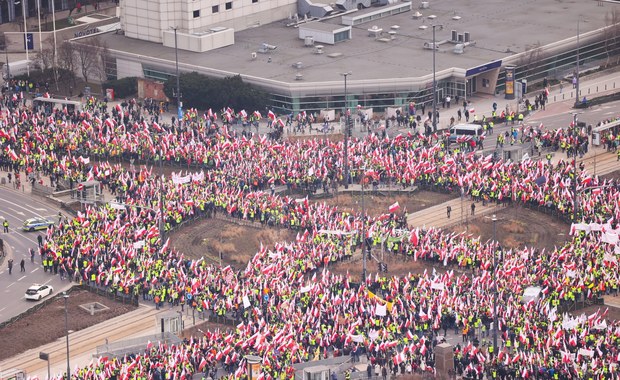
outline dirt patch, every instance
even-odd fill
[[[535,211],[531,209],[518,206],[511,206],[501,210],[497,215],[496,238],[505,249],[515,249],[530,246],[536,247],[540,249],[544,248],[547,252],[564,245],[566,241],[570,226],[555,217]],[[454,227],[445,231],[464,232],[480,237],[483,242],[493,238],[493,222],[490,217],[480,217],[463,226]]]
[[[417,191],[409,195],[385,196],[372,194],[372,192],[366,192],[364,196],[364,207],[368,215],[375,217],[388,212],[388,207],[397,201],[400,206],[399,213],[405,212],[412,213],[447,201],[456,198],[456,194],[442,193],[438,193],[427,191]],[[332,198],[324,200],[327,204],[338,206],[340,210],[344,210],[357,212],[361,212],[362,204],[362,200],[361,193],[348,193],[346,194],[340,194]]]
[[[27,350],[47,344],[65,336],[65,302],[63,297],[57,297],[44,307],[0,329],[0,336],[2,336],[2,343],[0,347],[0,360],[7,359]],[[69,330],[78,331],[124,314],[136,309],[136,307],[125,303],[117,302],[82,289],[74,289],[67,300],[68,326]],[[91,316],[90,313],[81,308],[79,305],[97,302],[107,307],[108,309],[100,311]]]
[[[616,181],[620,181],[620,170],[616,170],[616,171],[600,176],[603,178],[609,179],[613,179]]]
[[[292,241],[297,237],[293,231],[286,229],[278,229],[258,228],[238,225],[234,222],[217,219],[205,219],[188,225],[181,230],[173,233],[170,237],[172,246],[179,251],[184,253],[184,257],[197,260],[202,257],[210,263],[221,263],[225,265],[231,265],[238,268],[244,267],[260,248],[261,243],[266,247],[272,247],[277,241]]]

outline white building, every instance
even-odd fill
[[[168,47],[174,47],[174,28],[177,28],[177,41],[179,49],[202,52],[234,44],[234,32],[244,30],[287,18],[296,12],[297,0],[121,0],[120,7],[121,27],[127,37],[153,42],[160,43]]]

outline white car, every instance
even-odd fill
[[[48,285],[44,285],[34,284],[25,292],[25,300],[33,300],[37,301],[52,294],[53,288]]]

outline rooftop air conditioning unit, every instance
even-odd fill
[[[451,33],[451,41],[457,41],[457,32],[456,30],[452,30]]]
[[[470,37],[470,33],[468,32],[464,32],[464,42],[469,42],[471,41]]]

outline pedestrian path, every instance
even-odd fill
[[[146,302],[133,311],[79,331],[69,333],[70,364],[71,368],[83,367],[92,361],[98,347],[106,344],[160,333],[158,321],[160,317],[171,312],[179,312],[181,307],[156,309],[151,302]],[[50,358],[50,370],[52,374],[64,373],[66,369],[66,342],[63,338],[54,342],[27,351],[0,362],[0,368],[18,368],[26,371],[29,376],[44,379],[47,375],[47,363],[39,358],[39,352],[48,353]],[[190,327],[192,323],[191,315],[183,314],[185,326]],[[74,319],[79,316],[69,316]]]
[[[443,228],[465,224],[474,219],[500,212],[504,207],[493,202],[488,202],[484,205],[482,201],[474,202],[466,195],[464,198],[458,197],[440,204],[435,205],[407,215],[407,222],[409,227],[427,228],[431,227],[436,228]],[[448,218],[448,207],[452,209]],[[475,205],[473,213],[472,210],[472,205]]]

